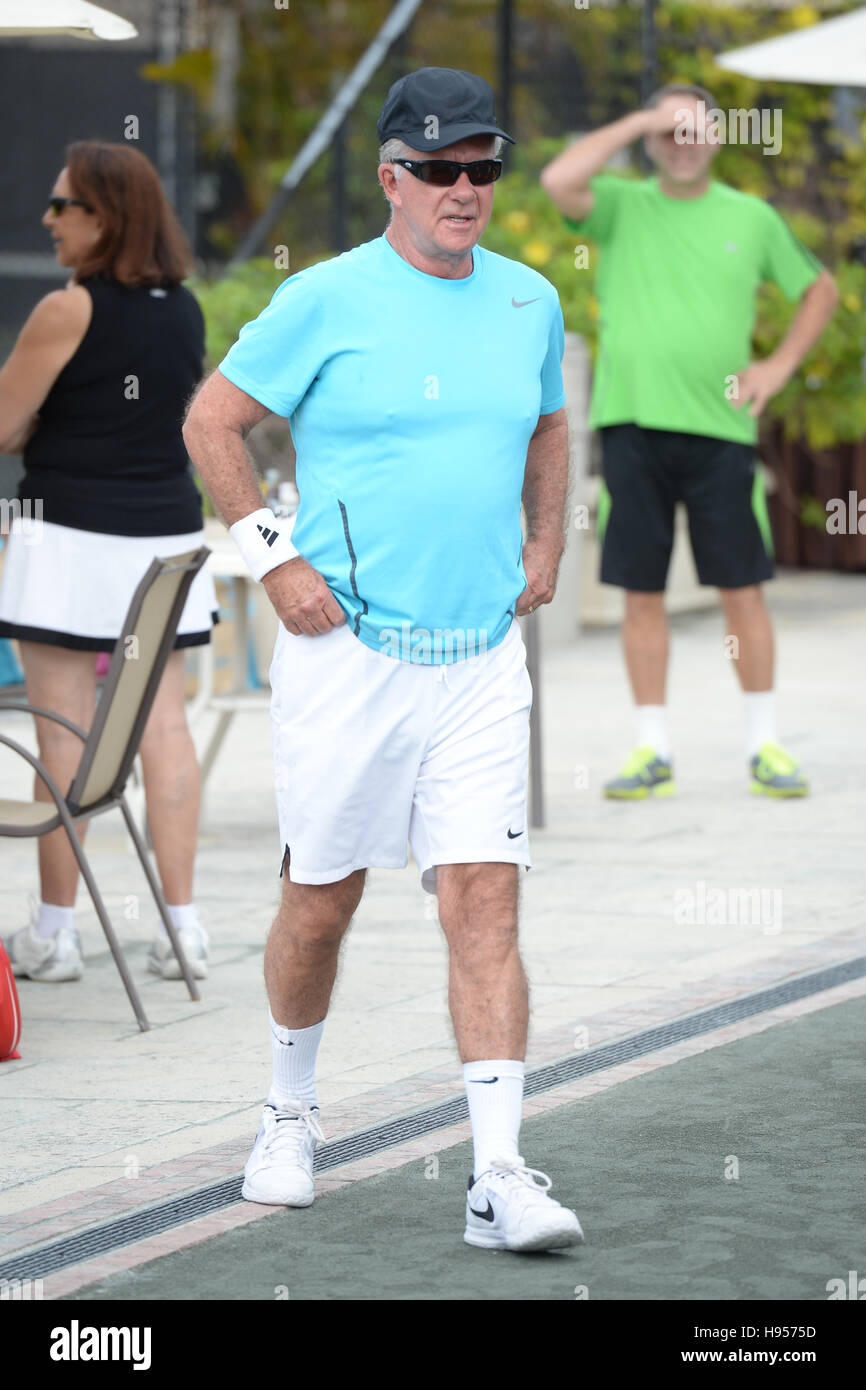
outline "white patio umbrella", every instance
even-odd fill
[[[136,37],[138,32],[130,22],[86,0],[0,0],[0,37],[35,37],[55,35],[68,35],[88,39],[123,40]]]
[[[716,65],[742,75],[759,79],[820,84],[836,87],[866,86],[866,7],[756,44],[729,51],[716,57]]]

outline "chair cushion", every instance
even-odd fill
[[[12,832],[28,831],[34,834],[53,828],[61,822],[54,803],[8,800],[0,799],[0,835]]]

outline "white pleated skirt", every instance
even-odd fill
[[[14,519],[2,553],[3,571],[0,581],[0,636],[82,650],[112,651],[137,586],[155,556],[161,558],[189,552],[204,544],[204,531],[157,537],[130,537],[82,530],[45,522]],[[175,648],[209,643],[212,629],[219,616],[212,573],[205,567],[195,577],[180,619]]]

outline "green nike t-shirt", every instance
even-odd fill
[[[656,177],[635,181],[613,175],[600,175],[591,182],[594,206],[583,222],[565,219],[570,228],[593,240],[601,250],[595,286],[600,308],[599,339],[590,410],[591,428],[624,423],[754,443],[759,423],[748,415],[748,405],[737,411],[727,397],[733,389],[729,380],[750,363],[757,288],[763,281],[775,282],[789,300],[797,300],[822,271],[821,264],[797,239],[779,214],[764,200],[712,180],[705,194],[695,199],[676,199],[663,194]]]

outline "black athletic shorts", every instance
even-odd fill
[[[691,543],[700,584],[737,589],[773,578],[772,539],[761,475],[754,446],[718,438],[624,424],[602,428],[603,482],[599,498],[598,529],[602,545],[601,581],[638,592],[664,591],[674,536],[675,505],[679,500],[686,504]]]

